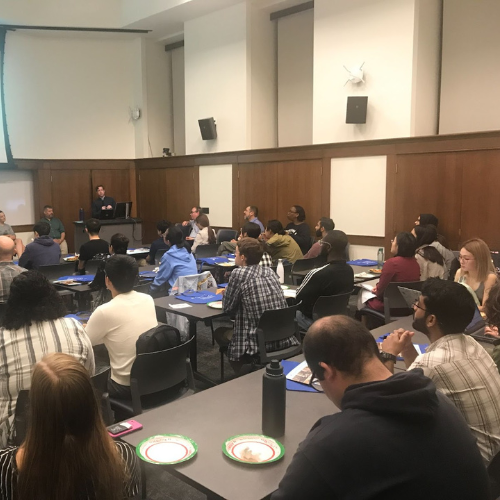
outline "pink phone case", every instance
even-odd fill
[[[112,438],[117,438],[122,436],[133,432],[139,430],[143,428],[142,424],[134,420],[125,420],[127,421],[119,422],[117,425],[121,423],[128,423],[132,425],[132,428],[124,431],[118,434],[112,434],[108,432]]]

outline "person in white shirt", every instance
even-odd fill
[[[199,229],[199,231],[195,238],[192,248],[192,252],[195,253],[196,249],[199,245],[207,245],[216,243],[216,238],[214,230],[210,227],[210,223],[208,217],[204,214],[200,214],[196,220],[196,224]]]
[[[91,316],[85,329],[93,345],[104,344],[109,352],[111,370],[111,377],[108,382],[108,390],[111,397],[119,399],[130,399],[130,372],[136,356],[136,341],[141,334],[157,326],[154,302],[151,296],[133,291],[133,288],[138,276],[138,266],[136,260],[126,255],[113,255],[105,264],[105,280],[106,286],[111,292],[112,297],[111,301],[98,307]]]

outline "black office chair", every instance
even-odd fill
[[[492,497],[496,499],[500,497],[500,450],[491,460],[487,466],[487,470],[490,480],[490,485]]]
[[[169,250],[167,249],[160,249],[155,253],[155,257],[154,258],[155,262],[154,262],[156,266],[159,266],[162,256]]]
[[[329,296],[322,296],[317,299],[313,308],[313,320],[315,321],[323,317],[334,315],[348,315],[349,311],[349,302],[352,292],[351,292]]]
[[[380,324],[387,324],[396,320],[402,317],[408,316],[413,313],[413,309],[409,307],[402,295],[398,287],[402,287],[420,291],[424,282],[420,281],[414,282],[390,282],[384,292],[384,313],[376,311],[368,307],[364,307],[358,312],[362,315],[366,315],[376,319]]]
[[[98,398],[101,402],[101,410],[103,419],[106,426],[112,425],[115,421],[114,418],[114,414],[111,408],[109,395],[108,390],[108,381],[110,374],[111,369],[108,366],[108,368],[95,375],[91,377],[92,384],[96,392]]]
[[[217,234],[216,239],[216,244],[219,245],[223,242],[226,241],[230,241],[237,238],[238,234],[238,232],[232,229],[220,229]]]
[[[21,446],[23,442],[26,437],[28,425],[27,417],[28,419],[29,399],[29,390],[21,390],[18,394],[14,416],[14,431],[13,444],[16,446]]]
[[[350,245],[348,242],[347,245],[345,249],[346,262],[347,261],[351,260],[350,259]]]
[[[93,259],[85,262],[85,268],[86,274],[93,275],[95,275],[98,269],[102,266],[103,260],[101,259]]]
[[[326,263],[326,256],[321,255],[311,259],[300,259],[296,261],[293,265],[291,270],[293,282],[294,285],[300,285],[304,278],[299,276],[294,276],[293,273],[297,271],[302,271],[311,270],[320,267]]]
[[[211,244],[207,245],[200,245],[196,248],[195,255],[196,259],[203,258],[216,257],[217,255],[218,245],[216,244]]]
[[[181,345],[161,351],[149,353],[138,354],[132,366],[131,373],[131,401],[121,400],[111,398],[111,407],[115,412],[120,414],[120,420],[132,417],[141,414],[145,410],[165,404],[194,393],[194,380],[189,355],[190,344],[193,340],[193,337]]]
[[[37,270],[45,276],[46,276],[49,281],[53,281],[58,279],[59,277],[72,275],[75,271],[75,262],[69,262],[63,264],[40,266]]]
[[[292,285],[294,284],[293,278],[292,271],[293,264],[292,264],[287,261],[283,264],[284,268],[284,274],[285,272],[284,282],[285,284]],[[277,272],[277,265],[278,261],[273,261],[273,266],[272,264],[271,269],[275,272]]]

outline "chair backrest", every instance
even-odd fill
[[[155,254],[155,258],[154,256],[155,261],[155,265],[159,265],[162,257],[167,251],[167,249],[159,249]]]
[[[138,354],[133,364],[131,371],[131,379],[137,387],[138,395],[142,396],[159,392],[173,387],[188,379],[187,359],[189,358],[189,353],[190,345],[194,337],[186,342],[173,348],[155,352]]]
[[[217,234],[216,239],[217,246],[218,245],[225,241],[230,241],[237,238],[238,233],[236,230],[230,229],[220,229]]]
[[[136,342],[136,354],[139,354],[155,352],[166,350],[180,345],[181,341],[180,334],[177,328],[164,324],[160,324],[155,327],[147,331],[140,335]]]
[[[92,385],[98,392],[101,395],[108,392],[108,381],[110,374],[111,369],[109,367],[97,374],[91,377]]]
[[[259,356],[261,364],[267,363],[272,359],[284,359],[299,354],[301,350],[299,331],[296,319],[296,312],[299,306],[297,305],[286,308],[266,311],[261,315],[257,329],[257,336],[259,348]],[[273,342],[286,339],[293,336],[299,341],[299,345],[283,349],[267,353],[265,345],[268,342]]]
[[[2,325],[3,319],[5,315],[7,304],[5,303],[0,303],[0,326]]]
[[[184,276],[179,277],[174,284],[171,290],[170,294],[177,294],[182,293],[188,290],[193,290],[198,291],[205,290],[209,288],[217,286],[217,282],[209,271],[204,272],[199,274]]]
[[[88,274],[95,275],[100,267],[103,263],[103,259],[93,259],[86,261],[85,268],[86,274]]]
[[[350,245],[348,242],[347,245],[345,249],[346,262],[347,261],[351,260],[350,259]]]
[[[14,417],[14,426],[15,430],[14,435],[14,444],[17,446],[21,446],[26,436],[28,426],[28,422],[27,420],[28,416],[29,400],[29,390],[21,390],[18,394],[15,412]]]
[[[414,282],[390,282],[384,292],[384,312],[386,324],[390,322],[392,316],[407,316],[413,313],[412,308],[409,308],[407,303],[401,293],[398,287],[402,287],[420,291],[424,282],[420,281]]]
[[[39,266],[38,271],[47,277],[51,281],[58,279],[60,277],[70,275],[75,271],[75,262],[70,262],[56,265]]]
[[[104,423],[108,426],[114,424],[114,416],[113,412],[111,408],[108,390],[108,381],[110,374],[111,369],[108,366],[108,368],[95,375],[91,377],[91,381],[95,391],[97,394],[97,398],[100,402],[101,406],[101,412]]]
[[[214,244],[210,245],[211,244],[207,245],[200,245],[196,247],[196,249],[195,254],[196,258],[202,258],[213,257],[217,256],[218,246],[218,244]]]
[[[349,310],[348,308],[349,302],[352,292],[328,296],[322,296],[317,299],[314,305],[313,312],[313,320],[315,321],[320,318],[333,315],[348,315]]]
[[[292,273],[297,271],[301,271],[313,269],[315,263],[315,259],[299,259],[293,264],[292,269]]]

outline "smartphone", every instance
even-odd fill
[[[134,432],[143,428],[142,424],[134,420],[124,421],[107,427],[108,433],[114,438]]]

